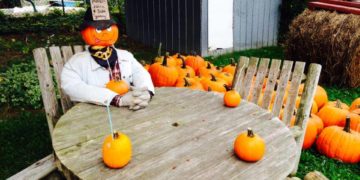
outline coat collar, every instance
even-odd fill
[[[104,68],[102,67],[97,63],[96,62],[91,56],[89,51],[87,50],[89,49],[85,50],[89,53],[89,58],[91,59],[90,62],[91,66],[91,70],[94,71],[100,68]],[[122,53],[118,50],[115,48],[116,52],[118,56],[119,65],[121,65],[121,62],[126,62],[130,60],[123,58],[126,56],[122,56]]]

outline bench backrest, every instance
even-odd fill
[[[301,97],[300,104],[295,112],[296,100],[301,82],[304,78],[303,74],[305,69],[305,63],[300,61],[294,62],[293,61],[263,58],[262,59],[255,57],[240,57],[236,69],[233,85],[234,89],[238,91],[242,98],[259,105],[259,106],[272,112],[277,118],[280,114],[280,111],[283,111],[282,116],[282,121],[293,130],[293,133],[298,146],[298,152],[297,157],[299,161],[308,118],[310,113],[321,70],[321,65],[317,64],[310,64],[308,70],[305,83]],[[293,127],[290,126],[291,117],[296,113],[295,123]],[[298,168],[296,166],[294,172]]]
[[[80,52],[84,51],[84,46],[78,45],[72,47],[70,46],[64,46],[60,47],[56,46],[52,46],[48,48],[37,48],[33,50],[33,53],[37,70],[38,77],[45,111],[47,119],[50,132],[52,134],[53,129],[60,116],[73,106],[73,105],[68,96],[63,93],[61,89],[61,84],[60,78],[62,69],[64,65],[70,58],[74,53]],[[60,97],[60,107],[57,99],[57,95],[56,91]],[[51,56],[49,61],[48,54]],[[55,83],[54,83],[53,79],[55,79]]]

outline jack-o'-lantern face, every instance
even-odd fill
[[[81,31],[82,37],[86,44],[93,46],[97,45],[98,46],[110,46],[114,44],[117,41],[118,37],[118,27],[115,25],[113,25],[108,28],[101,30],[94,28],[96,27],[89,26],[83,30]]]

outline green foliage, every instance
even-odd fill
[[[0,145],[0,179],[4,179],[16,173],[30,165],[38,160],[43,158],[51,153],[52,150],[50,137],[46,119],[45,113],[41,112],[22,112],[15,117],[11,117],[5,118],[2,114],[0,117]]]
[[[54,33],[63,32],[67,33],[71,32],[75,32],[82,21],[84,13],[84,11],[80,11],[76,13],[69,14],[63,15],[61,10],[55,10],[46,15],[39,14],[31,15],[27,15],[23,17],[17,17],[19,18],[8,16],[2,17],[0,16],[2,24],[0,27],[0,34],[13,34],[29,32],[49,32]]]
[[[280,9],[281,15],[279,25],[280,25],[279,30],[279,41],[283,41],[286,37],[285,37],[287,33],[289,30],[289,26],[294,18],[302,12],[307,6],[307,2],[310,0],[282,0],[282,5],[281,3]]]
[[[270,47],[266,47],[258,49],[253,49],[226,54],[216,57],[206,57],[206,59],[213,63],[217,66],[224,66],[231,63],[230,57],[231,58],[237,59],[241,56],[245,56],[250,57],[252,56],[257,57],[261,57],[283,59],[284,57],[284,55],[283,48],[279,46],[274,46]]]
[[[42,107],[41,92],[39,87],[39,83],[37,75],[34,60],[29,62],[23,62],[18,64],[14,64],[4,72],[0,74],[0,104],[18,108],[27,108],[38,109]]]
[[[343,102],[349,105],[350,105],[353,100],[359,97],[360,97],[360,88],[349,88],[331,87],[325,87],[327,94],[328,92],[329,100],[334,101],[337,99],[339,99]]]
[[[327,177],[331,180],[346,180],[344,179],[353,180],[360,180],[360,164],[346,164],[341,162],[337,160],[327,158],[327,157],[320,154],[316,151],[314,146],[314,148],[308,150],[302,151],[299,167],[297,174],[296,173],[297,177],[303,178],[306,174],[312,171],[316,170],[321,172]]]

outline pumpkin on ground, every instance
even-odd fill
[[[174,66],[168,66],[167,63],[167,57],[166,55],[162,63],[155,63],[150,66],[149,71],[150,74],[153,82],[156,87],[173,86],[174,86],[178,78],[178,71],[176,67]]]
[[[352,113],[359,115],[360,115],[360,105],[358,105],[356,109],[352,109],[351,112]]]
[[[127,165],[131,159],[132,152],[131,143],[130,139],[124,134],[116,132],[114,132],[114,133],[106,137],[103,144],[102,149],[102,154],[103,160],[106,165],[111,168],[121,168]]]
[[[346,116],[349,112],[348,110],[344,109],[342,109],[340,100],[336,102],[338,103],[326,105],[322,108],[320,110],[317,114],[323,121],[324,125],[324,127],[332,126],[333,125],[337,125],[340,121],[345,120]]]
[[[185,57],[178,53],[174,54],[172,57],[175,59],[177,66],[182,66],[184,63],[185,65],[184,61]]]
[[[208,62],[207,61],[207,66],[201,67],[198,69],[198,75],[202,77],[211,77],[210,73],[211,74],[212,74],[216,76],[218,73],[218,72],[215,67],[214,67]]]
[[[115,92],[120,95],[122,95],[128,92],[129,91],[129,87],[127,83],[125,81],[121,80],[113,80],[109,81],[106,85],[106,89],[107,88]]]
[[[230,90],[226,92],[224,96],[224,105],[228,107],[236,107],[240,104],[241,100],[241,96],[240,95],[237,91],[233,90]]]
[[[265,150],[265,143],[263,139],[252,131],[251,128],[248,128],[247,132],[242,133],[238,135],[234,143],[234,151],[237,156],[241,159],[250,162],[254,162],[260,160],[264,156]]]
[[[220,74],[219,72],[217,77],[225,81],[226,81],[226,83],[228,87],[232,87],[233,77],[233,75],[227,72],[221,72]]]
[[[205,90],[210,91],[208,90],[213,91],[225,93],[226,91],[226,83],[225,81],[215,77],[215,76],[211,74],[211,78],[203,78],[201,81],[202,84]]]
[[[317,148],[320,153],[325,155],[330,158],[338,159],[346,163],[358,163],[360,160],[360,134],[354,131],[350,130],[350,123],[351,121],[349,117],[346,120],[345,127],[333,126],[328,127],[323,130],[319,136],[316,142]]]
[[[179,74],[179,78],[183,78],[188,76],[192,78],[193,77],[195,76],[195,72],[191,67],[186,65],[184,59],[181,57],[180,56],[181,60],[185,63],[182,63],[182,65],[177,67],[178,72]]]
[[[163,62],[166,57],[167,62],[165,63],[169,66],[175,66],[173,67],[177,66],[177,62],[171,55],[170,57],[168,51],[165,56],[157,56],[154,61],[154,63],[163,63]]]
[[[324,88],[318,85],[316,89],[315,96],[314,95],[314,100],[316,103],[319,109],[323,107],[328,101],[328,97],[326,92]],[[299,96],[301,96],[303,92],[304,86],[304,84],[301,84],[299,87]]]
[[[348,115],[350,118],[351,119],[350,128],[351,129],[360,133],[360,115],[352,113],[349,113]],[[341,120],[338,125],[339,126],[344,127],[346,123],[346,118],[345,120]]]
[[[303,143],[302,148],[303,149],[309,149],[314,143],[316,139],[318,131],[318,127],[315,121],[312,120],[312,118],[310,118],[307,123],[307,125],[306,129]]]
[[[335,100],[337,101],[330,101],[324,105],[329,105],[335,107],[339,106],[340,104],[341,109],[344,109],[349,110],[349,106],[348,105],[344,103],[339,100]]]
[[[232,57],[231,60],[231,64],[230,64],[226,66],[222,69],[222,72],[226,72],[231,74],[234,75],[235,73],[236,66],[235,61]]]
[[[188,88],[194,90],[200,90],[204,91],[204,89],[201,83],[198,81],[194,79],[190,78],[183,78],[183,79],[178,81],[176,85],[176,87],[183,87]]]
[[[314,114],[310,114],[309,121],[312,121],[316,124],[317,128],[317,134],[320,134],[324,127],[323,121],[318,116]]]
[[[190,55],[186,57],[185,61],[186,65],[187,65],[193,68],[196,74],[198,75],[198,71],[200,67],[202,67],[206,66],[205,60],[201,57],[196,55]]]
[[[360,108],[360,98],[356,98],[352,103],[349,109],[351,111],[355,109],[356,109]]]

